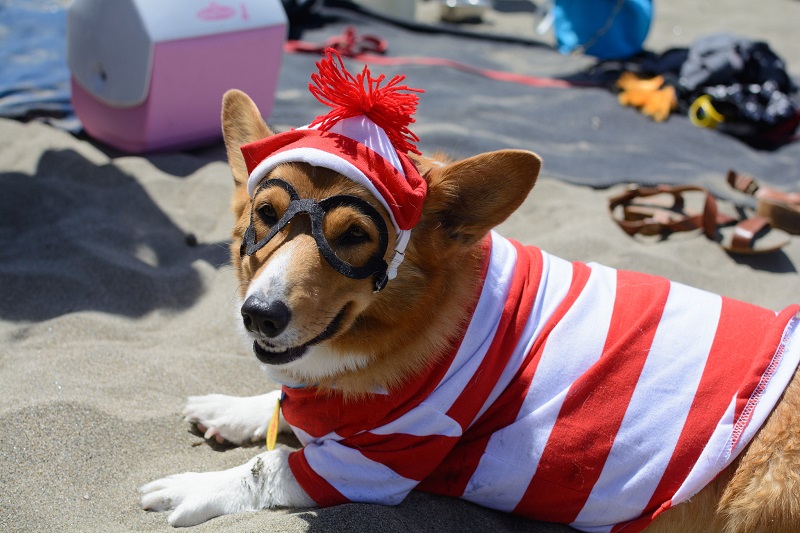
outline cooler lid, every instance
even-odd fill
[[[157,42],[210,35],[277,25],[286,25],[287,19],[281,0],[166,0],[140,0],[136,3],[145,26],[153,41]]]
[[[74,0],[68,11],[67,28],[67,59],[73,77],[86,91],[105,103],[119,107],[137,106],[146,100],[150,84],[151,65],[154,46],[160,42],[191,38],[278,25],[286,25],[287,18],[280,0],[94,0]]]

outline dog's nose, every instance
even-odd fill
[[[254,294],[246,299],[241,308],[241,312],[244,324],[247,330],[255,333],[259,333],[271,338],[275,337],[284,331],[289,322],[291,317],[291,313],[289,309],[282,301],[278,301],[267,303]]]

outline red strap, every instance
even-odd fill
[[[289,53],[315,53],[322,54],[327,47],[334,48],[340,55],[379,65],[415,65],[448,67],[478,75],[494,80],[519,84],[536,87],[567,88],[582,86],[564,80],[517,74],[509,72],[478,68],[461,62],[444,58],[426,57],[387,57],[383,56],[387,49],[387,44],[385,40],[376,36],[366,34],[362,36],[357,35],[354,27],[348,27],[344,34],[330,38],[323,45],[296,40],[288,40],[285,46],[285,51]]]
[[[385,40],[373,35],[365,35],[361,36],[357,35],[354,27],[348,27],[343,34],[328,38],[324,43],[313,43],[297,40],[288,40],[284,48],[286,52],[295,53],[299,52],[323,54],[327,48],[332,48],[338,52],[341,56],[354,58],[372,53],[381,54],[385,53],[388,47],[387,43]]]

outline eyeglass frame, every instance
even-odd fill
[[[377,293],[384,288],[388,280],[387,270],[388,266],[384,258],[388,248],[388,230],[385,222],[377,209],[366,201],[354,195],[335,195],[318,201],[310,198],[301,198],[291,184],[279,178],[271,178],[263,181],[252,195],[250,215],[250,224],[245,231],[240,248],[240,257],[251,256],[262,248],[298,214],[304,213],[309,217],[311,224],[311,233],[322,255],[334,270],[349,278],[359,280],[373,276],[373,290]],[[322,225],[324,217],[330,210],[343,206],[349,206],[371,219],[376,226],[378,235],[378,252],[370,258],[368,262],[361,266],[355,266],[338,257],[324,236]],[[280,219],[272,226],[266,236],[256,242],[255,219],[255,199],[259,192],[274,185],[282,188],[289,196],[290,202]]]

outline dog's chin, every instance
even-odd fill
[[[342,309],[321,333],[310,341],[298,346],[281,349],[274,346],[263,340],[257,339],[253,342],[253,350],[258,360],[262,363],[275,366],[288,364],[302,358],[307,352],[309,348],[325,341],[336,335],[341,327],[347,310],[350,305],[346,305]]]

